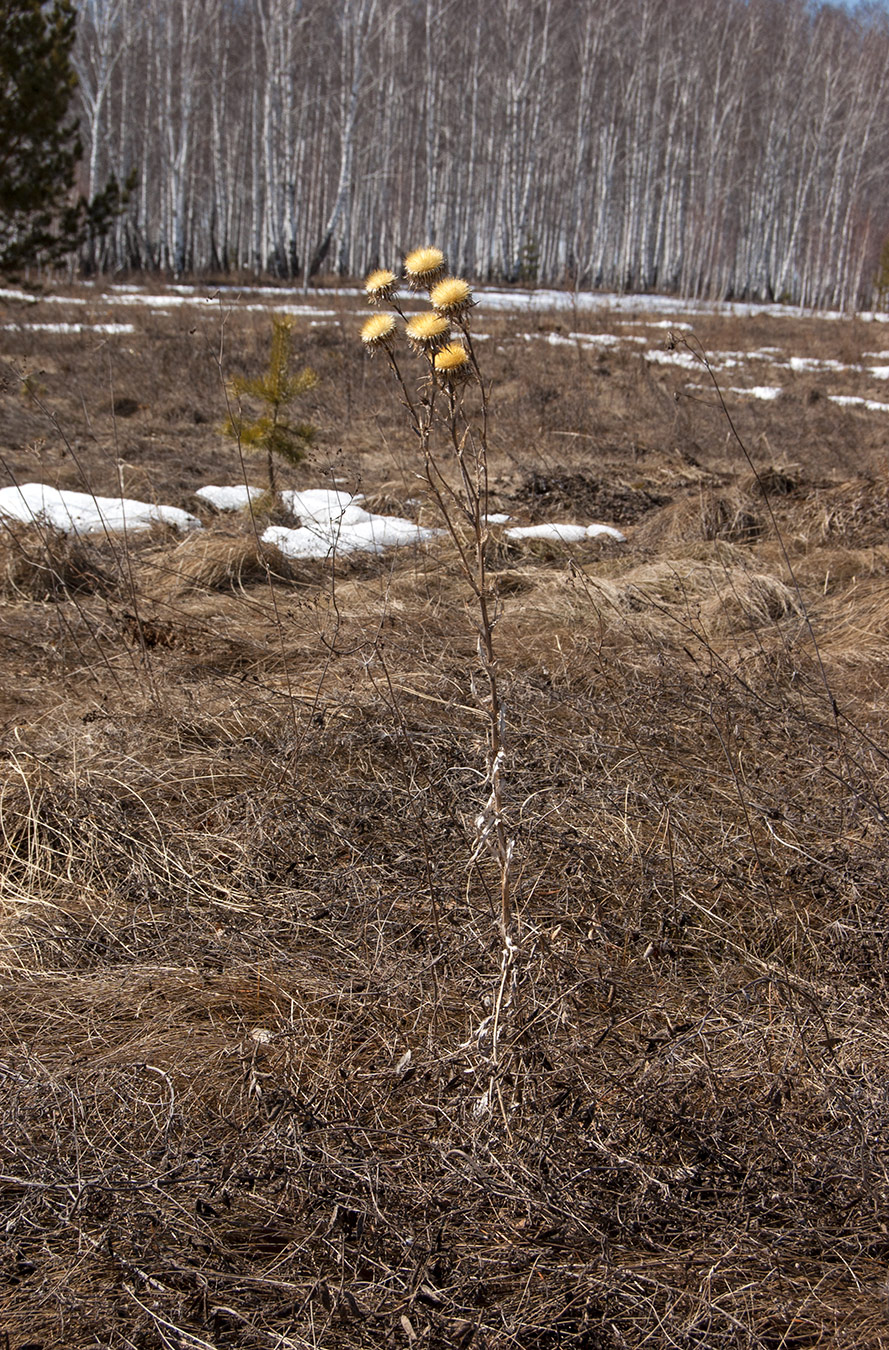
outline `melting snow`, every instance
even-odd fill
[[[778,386],[767,386],[755,386],[747,389],[734,387],[730,389],[730,392],[737,394],[750,396],[761,400],[770,401],[777,399],[782,394],[782,388]]]
[[[64,533],[93,534],[109,531],[144,531],[156,523],[164,523],[183,530],[201,528],[197,518],[180,509],[121,498],[95,496],[91,494],[62,490],[36,483],[29,483],[0,490],[0,514],[20,521],[44,523]]]
[[[112,304],[140,304],[148,307],[167,308],[178,307],[195,303],[195,297],[191,295],[173,294],[165,294],[161,295],[141,293],[133,291],[122,294],[107,295],[95,298],[97,302]]]
[[[196,490],[195,496],[206,502],[220,512],[241,510],[247,506],[249,501],[255,500],[263,495],[263,489],[258,487],[248,487],[243,485],[227,486],[219,486],[207,485]]]
[[[833,402],[841,406],[856,407],[862,407],[868,410],[877,411],[889,412],[889,404],[882,402],[856,396],[838,395],[828,395],[829,401]]]
[[[625,541],[625,536],[614,527],[602,524],[593,524],[586,526],[575,524],[546,523],[533,526],[512,527],[505,532],[508,539],[543,539],[566,543],[578,542],[583,539],[604,536],[613,538],[619,541]]]
[[[3,330],[14,330],[43,331],[64,334],[75,334],[85,332],[91,332],[109,334],[122,334],[135,332],[135,326],[127,323],[120,324],[110,323],[101,324],[79,323],[28,323],[24,324],[2,324]]]
[[[790,357],[788,364],[791,369],[797,372],[810,372],[823,370],[840,371],[851,369],[848,365],[833,359],[804,357]]]
[[[698,370],[701,366],[701,362],[689,353],[683,352],[649,349],[644,354],[646,360],[656,364],[676,365],[685,368],[694,368]]]
[[[336,318],[336,311],[319,309],[317,307],[305,304],[287,303],[274,305],[275,313],[285,314],[297,317],[321,317]],[[269,308],[267,304],[250,303],[241,306],[242,310],[268,312]]]
[[[299,492],[281,493],[283,502],[302,523],[297,529],[271,525],[263,534],[263,541],[276,545],[285,556],[301,558],[325,558],[334,553],[349,553],[358,551],[379,552],[386,548],[420,543],[432,538],[441,531],[421,528],[411,521],[369,513],[358,504],[362,497],[323,488]]]

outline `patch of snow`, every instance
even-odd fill
[[[509,514],[503,513],[490,513],[485,516],[485,521],[487,524],[500,525],[507,523],[511,518]]]
[[[596,346],[614,347],[619,344],[628,342],[645,344],[647,340],[644,336],[624,334],[618,335],[605,333],[571,332],[568,336],[574,340],[578,340]]]
[[[85,332],[91,332],[109,334],[117,334],[132,333],[136,331],[134,325],[109,323],[103,324],[75,323],[27,323],[22,325],[12,324],[6,324],[2,325],[3,330],[26,331],[42,331],[63,334],[77,334]]]
[[[117,531],[144,531],[156,523],[164,523],[185,531],[200,528],[200,522],[192,515],[177,508],[112,497],[98,497],[91,494],[61,490],[35,482],[0,490],[0,514],[20,521],[43,523],[68,534],[92,534]]]
[[[756,386],[749,388],[740,388],[732,387],[729,392],[737,394],[750,396],[765,401],[772,401],[778,398],[783,391],[781,387],[777,386]]]
[[[790,369],[796,372],[812,372],[825,370],[836,371],[844,371],[853,368],[846,364],[830,358],[790,357],[788,364]]]
[[[654,349],[645,350],[644,356],[646,360],[654,364],[673,365],[685,368],[701,369],[701,362],[689,353],[685,352],[669,351]]]
[[[830,395],[828,400],[841,406],[854,407],[862,407],[868,410],[875,411],[889,412],[889,404],[856,396],[840,395]]]
[[[657,313],[677,315],[709,314],[736,317],[815,317],[836,320],[850,317],[840,311],[818,311],[792,305],[683,299],[655,294],[627,294],[546,290],[528,291],[479,288],[474,294],[484,308],[522,312],[546,310],[608,310],[626,313]],[[866,320],[879,319],[886,322],[887,316],[865,313],[857,316]]]
[[[528,342],[536,340],[546,342],[550,345],[575,346],[574,340],[559,334],[553,333],[537,333],[533,334],[525,333],[521,335]]]
[[[325,527],[333,523],[340,525],[352,523],[368,518],[368,513],[357,504],[364,499],[359,495],[331,489],[309,489],[304,491],[289,490],[281,493],[281,499],[286,509],[305,524],[311,522]]]
[[[614,527],[602,524],[594,524],[587,526],[577,524],[545,523],[538,525],[513,527],[505,531],[508,539],[542,539],[565,543],[575,543],[587,538],[605,536],[624,542],[625,536]]]
[[[102,300],[110,304],[140,304],[150,308],[157,308],[164,309],[194,304],[196,298],[190,295],[170,294],[156,294],[133,292],[128,292],[124,294],[105,295]]]
[[[645,343],[648,339],[635,335],[620,335],[574,331],[567,335],[554,333],[527,333],[521,334],[525,341],[544,341],[552,345],[575,346],[579,343],[592,347],[614,347],[622,343]],[[473,333],[473,341],[489,335]]]
[[[263,541],[276,545],[286,556],[300,558],[325,558],[334,553],[349,553],[359,551],[380,552],[387,548],[419,543],[435,537],[440,531],[421,528],[412,521],[370,513],[358,504],[362,497],[323,488],[282,493],[282,501],[302,523],[297,529],[272,525],[262,534]]]
[[[744,361],[761,359],[770,361],[774,359],[772,350],[763,349],[762,351],[716,351],[710,354],[711,361],[730,366],[735,366]]]
[[[220,512],[241,510],[247,506],[249,501],[255,500],[263,495],[263,489],[255,486],[248,487],[243,485],[223,486],[207,485],[196,490],[195,496],[206,502]]]
[[[26,296],[22,293],[18,298],[31,300],[34,304],[40,302],[61,305],[83,306],[94,304],[96,300],[96,296],[79,296],[48,294],[44,294],[34,297]],[[112,297],[102,297],[103,301]]]
[[[272,307],[276,313],[299,317],[319,317],[336,318],[336,311],[319,309],[315,307],[303,304],[277,304]],[[268,312],[270,307],[266,304],[249,303],[242,305],[241,309],[250,312],[256,311],[261,312]]]
[[[889,379],[889,365],[885,365],[881,366],[876,366],[868,367],[869,373],[874,377],[880,379]]]

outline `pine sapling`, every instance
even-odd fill
[[[289,407],[318,384],[317,372],[308,367],[292,373],[293,349],[293,325],[289,318],[274,316],[268,367],[262,374],[253,378],[235,377],[231,382],[231,391],[238,404],[237,411],[231,412],[223,428],[224,434],[238,441],[245,451],[266,455],[268,490],[273,497],[276,492],[276,457],[293,466],[301,464],[314,441],[318,430],[309,422],[291,421]],[[244,413],[241,402],[245,398],[257,402],[262,410],[253,419]]]

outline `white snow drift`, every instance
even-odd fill
[[[370,513],[360,506],[361,497],[338,491],[325,489],[281,493],[283,503],[301,522],[300,528],[271,526],[262,534],[263,541],[275,545],[285,556],[299,558],[325,558],[335,553],[344,554],[358,551],[379,552],[390,547],[422,543],[434,537],[439,531],[421,527],[409,520]]]
[[[609,537],[619,541],[624,541],[625,537],[617,528],[603,524],[593,524],[586,526],[578,524],[543,523],[538,525],[513,527],[504,531],[508,539],[541,539],[564,543],[574,543],[588,538]]]
[[[268,526],[261,538],[292,558],[319,559],[362,551],[377,553],[390,548],[423,544],[444,531],[420,526],[411,520],[371,513],[362,506],[363,496],[330,489],[281,492],[282,505],[301,523],[296,527]],[[122,531],[139,532],[159,522],[184,531],[202,528],[198,518],[181,509],[122,498],[102,497],[31,483],[0,490],[0,515],[29,523],[41,523],[68,534],[91,534]],[[603,535],[622,541],[622,532],[609,525],[545,524],[506,529],[508,539],[548,539],[563,544]],[[195,495],[219,511],[243,509],[249,501],[263,495],[261,488],[242,485],[224,487],[209,485],[197,490]],[[502,514],[488,517],[489,524],[504,524],[510,516]]]
[[[42,523],[65,533],[76,534],[93,534],[116,531],[145,531],[158,522],[185,531],[201,527],[197,518],[182,509],[117,497],[101,497],[90,494],[58,489],[38,483],[29,483],[0,490],[0,515],[26,522]]]
[[[243,485],[223,486],[207,485],[196,490],[195,496],[220,512],[238,511],[244,509],[250,502],[262,497],[264,489],[257,487],[250,487]]]

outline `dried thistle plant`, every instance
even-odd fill
[[[495,857],[499,872],[499,926],[502,943],[501,976],[491,1031],[495,1062],[499,1013],[508,1001],[516,976],[518,925],[513,886],[513,844],[504,803],[504,779],[507,767],[507,719],[494,639],[499,607],[489,579],[487,559],[488,527],[489,393],[477,360],[470,327],[470,314],[475,303],[469,282],[447,274],[444,253],[432,246],[413,250],[404,261],[404,277],[411,290],[428,292],[431,310],[407,316],[398,297],[399,279],[388,268],[372,272],[365,284],[367,299],[380,311],[365,322],[360,335],[368,354],[383,353],[398,383],[421,453],[425,481],[454,545],[473,601],[483,688],[472,687],[486,715],[487,737],[486,796],[475,816],[474,862],[487,852]],[[398,346],[423,365],[419,383],[409,378]]]

